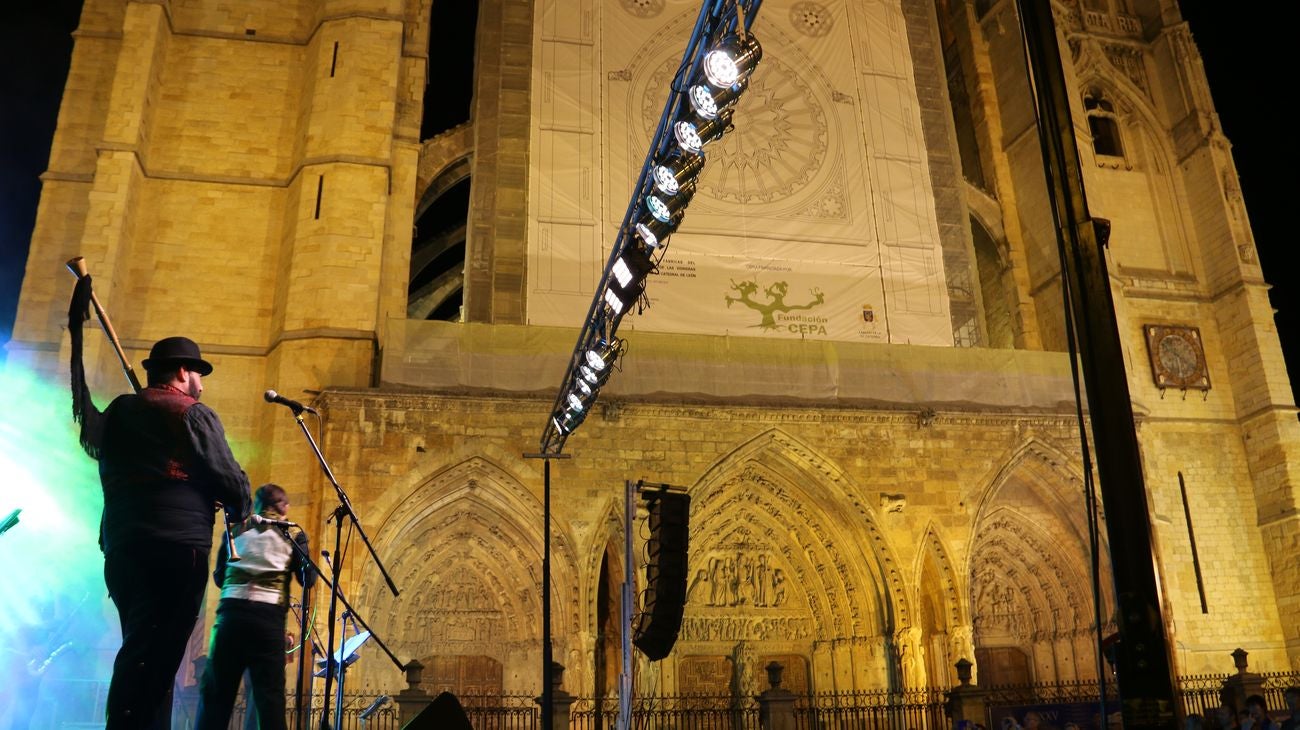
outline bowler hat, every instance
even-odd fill
[[[196,343],[188,338],[181,336],[163,338],[152,346],[149,357],[142,362],[146,372],[166,367],[170,365],[184,365],[205,377],[213,371],[213,366],[201,357],[200,349]]]

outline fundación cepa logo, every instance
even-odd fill
[[[803,304],[788,304],[785,300],[789,287],[786,281],[775,282],[761,291],[766,301],[755,300],[755,296],[761,289],[756,279],[737,282],[733,279],[730,287],[737,295],[724,295],[728,308],[738,302],[757,312],[761,318],[759,323],[751,326],[769,330],[779,330],[784,329],[797,334],[827,334],[826,325],[829,318],[815,315],[792,315],[788,313],[797,310],[810,310],[825,303],[825,296],[816,286],[808,290],[814,300]]]

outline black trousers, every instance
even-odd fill
[[[241,678],[247,670],[261,730],[286,730],[284,637],[287,607],[279,605],[224,597],[219,604],[207,666],[200,681],[200,696],[195,730],[227,730]]]
[[[170,728],[171,688],[200,609],[208,572],[208,551],[168,543],[139,542],[118,546],[105,556],[105,583],[119,614],[123,642],[116,656],[107,702],[106,730],[134,730],[138,728]]]

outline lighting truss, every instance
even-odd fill
[[[705,0],[688,42],[622,222],[541,438],[541,454],[560,454],[567,438],[585,419],[626,346],[615,334],[622,317],[643,303],[646,280],[665,253],[669,239],[681,223],[705,160],[704,146],[729,131],[735,103],[748,86],[748,80],[763,51],[750,32],[762,0]]]

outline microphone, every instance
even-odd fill
[[[0,522],[0,534],[2,534],[10,529],[19,523],[19,515],[23,510],[20,508],[15,509]]]
[[[312,414],[317,414],[316,410],[297,401],[285,397],[279,394],[275,390],[269,389],[264,392],[264,399],[269,403],[276,403],[289,407],[296,416],[305,411]]]
[[[389,704],[391,698],[387,695],[380,695],[366,708],[359,713],[358,720],[364,721],[377,712],[382,707]]]
[[[253,524],[264,525],[279,527],[299,527],[296,523],[285,520],[278,520],[264,517],[259,514],[251,514],[250,519]]]

